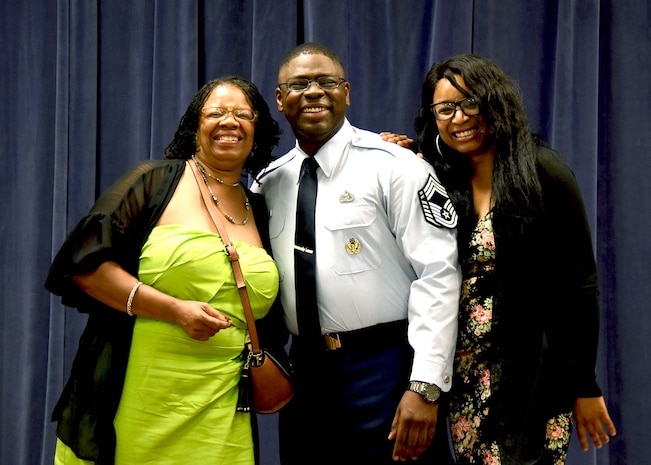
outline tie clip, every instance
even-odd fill
[[[305,253],[312,254],[315,252],[311,249],[304,247],[296,245],[294,245],[294,247],[295,249]]]

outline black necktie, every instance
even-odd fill
[[[324,343],[321,339],[321,331],[318,312],[316,294],[316,259],[315,236],[315,211],[317,191],[317,179],[316,172],[318,164],[312,157],[308,157],[303,162],[300,176],[297,203],[294,258],[295,258],[296,309],[299,334],[303,342],[315,348],[321,348]]]

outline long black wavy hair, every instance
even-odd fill
[[[227,84],[240,88],[250,101],[254,110],[258,113],[258,118],[255,123],[254,148],[244,164],[244,168],[249,174],[254,175],[269,164],[273,159],[272,150],[278,144],[282,130],[277,122],[271,115],[268,105],[255,85],[251,82],[239,76],[230,75],[222,77],[209,81],[195,94],[180,122],[172,141],[165,150],[165,158],[189,159],[197,152],[196,137],[201,110],[209,95],[217,86]]]
[[[470,179],[473,173],[473,169],[467,157],[446,146],[440,138],[436,120],[430,109],[437,83],[445,78],[465,96],[473,96],[480,103],[480,113],[487,125],[489,134],[488,143],[495,145],[495,156],[492,191],[495,211],[518,222],[527,221],[541,209],[542,203],[541,188],[536,169],[536,146],[543,142],[531,132],[519,87],[504,72],[488,59],[472,54],[459,54],[431,66],[422,86],[421,102],[416,119],[418,149],[436,169],[467,229],[473,228],[478,218],[474,211]],[[465,88],[460,87],[458,76],[464,80]]]

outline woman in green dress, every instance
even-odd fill
[[[51,267],[45,287],[62,298],[63,303],[89,315],[69,379],[52,416],[58,422],[55,464],[91,463],[104,464],[254,464],[256,455],[253,415],[236,410],[246,336],[246,323],[231,265],[202,198],[199,183],[206,183],[232,242],[237,246],[255,318],[259,320],[259,331],[264,343],[281,350],[287,338],[275,300],[278,288],[278,273],[269,251],[266,208],[262,198],[250,192],[239,182],[243,168],[253,174],[270,162],[272,148],[278,144],[280,129],[255,85],[241,78],[232,76],[211,81],[198,91],[184,115],[163,160],[142,162],[128,172],[99,198],[89,213],[68,236]]]

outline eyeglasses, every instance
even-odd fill
[[[315,79],[298,78],[290,80],[287,82],[278,84],[279,87],[286,86],[289,91],[298,92],[302,92],[308,89],[312,83],[316,83],[318,87],[324,90],[330,90],[338,88],[342,83],[346,82],[346,80],[337,76],[322,76]]]
[[[431,110],[437,120],[442,121],[452,119],[456,113],[456,109],[458,106],[466,116],[473,116],[479,114],[480,106],[475,97],[470,96],[455,102],[441,102],[429,105]]]
[[[220,107],[206,107],[201,110],[202,117],[212,121],[217,121],[221,120],[230,114],[236,119],[239,120],[249,122],[255,122],[258,117],[258,113],[255,111],[250,109],[244,108],[229,109]]]

